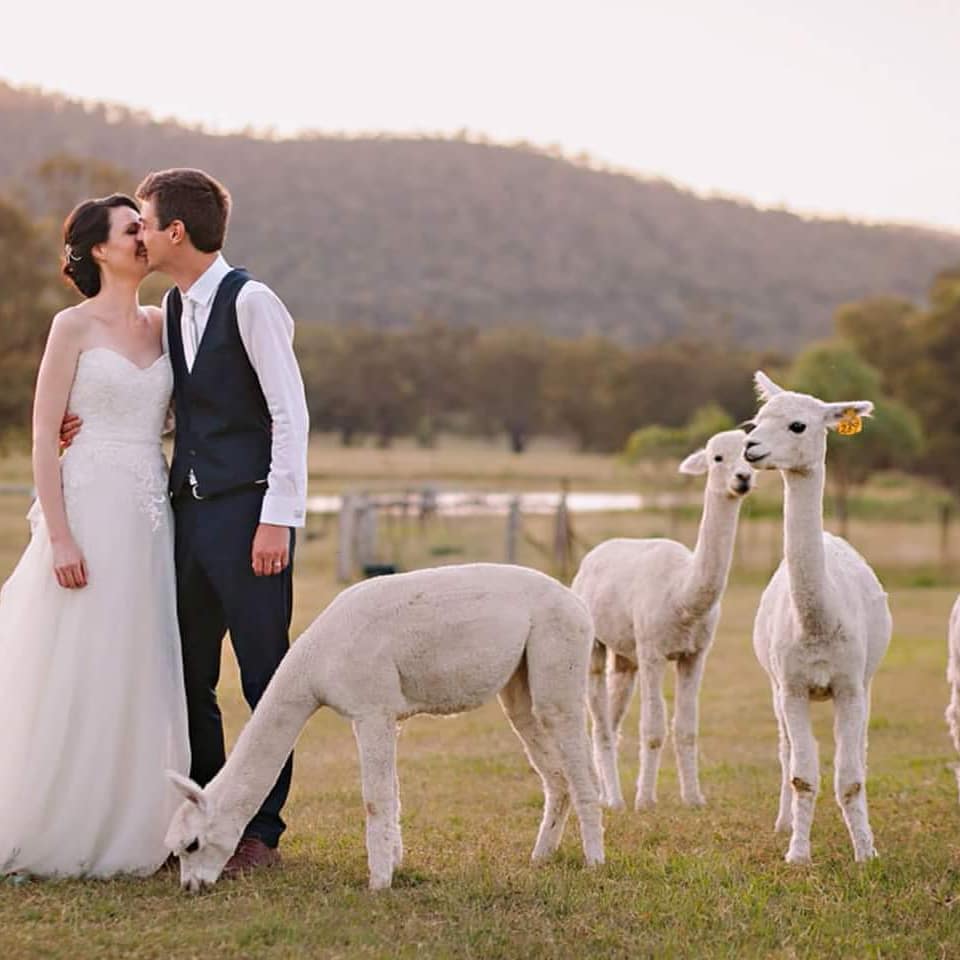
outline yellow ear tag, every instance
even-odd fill
[[[849,408],[844,413],[843,418],[839,421],[837,429],[839,434],[846,436],[854,435],[862,431],[862,420],[854,408]]]

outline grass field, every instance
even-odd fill
[[[943,722],[946,618],[956,593],[951,566],[939,563],[936,524],[887,518],[854,521],[850,536],[890,583],[896,635],[874,684],[868,792],[880,860],[857,867],[832,792],[831,706],[815,706],[823,781],[813,833],[814,866],[800,869],[783,864],[786,840],[772,833],[779,781],[775,728],[766,680],[749,645],[753,612],[778,547],[776,519],[761,510],[745,516],[735,573],[707,671],[701,704],[702,781],[710,804],[698,812],[680,807],[672,754],[665,756],[656,811],[605,815],[607,866],[585,871],[573,818],[557,861],[536,869],[529,864],[541,803],[539,783],[496,704],[454,719],[412,719],[400,740],[400,768],[406,860],[391,892],[367,893],[362,808],[354,743],[347,723],[326,710],[315,716],[299,741],[281,870],[188,898],[169,875],[143,881],[0,883],[0,958],[305,957],[960,957],[960,816],[950,745]],[[311,455],[315,491],[433,481],[517,489],[550,488],[564,475],[578,488],[625,489],[659,483],[655,473],[637,476],[608,458],[571,456],[560,449],[535,450],[528,459],[474,450],[339,452],[321,445]],[[501,523],[488,521],[438,521],[421,534],[406,526],[382,530],[381,548],[404,566],[501,557]],[[333,526],[317,522],[297,550],[297,632],[333,597]],[[685,515],[573,518],[586,543],[614,534],[670,534],[691,542],[696,518]],[[0,578],[11,570],[26,537],[24,497],[0,497]],[[232,657],[226,654],[222,698],[231,738],[246,718]],[[621,748],[621,772],[630,797],[637,772],[637,703],[633,703]],[[10,460],[0,468],[0,481],[22,480],[25,462]],[[549,519],[524,524],[533,541],[549,541]],[[535,545],[524,543],[523,562],[545,564]],[[764,477],[762,495],[776,499],[776,477]]]

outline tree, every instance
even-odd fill
[[[955,274],[943,274],[935,280],[931,293],[931,307],[918,316],[913,327],[915,349],[905,361],[897,381],[903,399],[907,400],[921,418],[927,441],[922,466],[925,472],[935,477],[956,494],[960,492],[960,406],[957,402],[957,383],[960,378],[960,277]]]
[[[543,376],[543,401],[549,425],[554,429],[572,434],[581,450],[613,450],[622,447],[627,431],[619,413],[620,405],[618,386],[624,382],[627,351],[608,340],[594,336],[574,341],[555,341],[551,346]]]
[[[904,302],[890,299],[869,300],[847,306],[837,313],[837,327],[882,374],[882,387],[893,397],[915,412],[923,431],[924,451],[912,466],[937,479],[956,494],[960,492],[960,410],[956,402],[956,384],[960,375],[960,269],[940,273],[931,284],[928,309],[920,309]]]
[[[34,384],[51,317],[67,303],[66,289],[57,279],[57,262],[44,240],[44,235],[21,208],[0,197],[0,291],[0,369],[0,433],[28,435]]]
[[[495,328],[479,335],[469,356],[467,375],[472,410],[481,425],[497,425],[507,432],[511,450],[516,453],[524,452],[532,435],[543,422],[543,405],[541,401],[541,385],[544,372],[549,341],[539,332],[525,329]]]
[[[852,488],[863,483],[876,470],[914,466],[922,448],[922,430],[917,416],[905,405],[882,395],[880,373],[860,357],[852,347],[842,342],[823,342],[810,347],[798,356],[788,375],[790,388],[829,401],[873,400],[875,409],[861,436],[850,438],[831,431],[828,438],[828,476],[835,499],[837,519],[843,536],[847,533],[849,495]]]
[[[678,428],[650,425],[635,431],[629,438],[623,453],[624,458],[629,464],[651,459],[657,460],[682,457],[705,444],[714,434],[734,428],[734,420],[722,408],[711,404],[696,410],[686,425]]]
[[[915,329],[921,312],[914,305],[898,298],[880,297],[845,305],[838,309],[835,316],[835,326],[838,337],[851,345],[857,353],[880,373],[884,390],[893,396],[900,396],[904,385],[903,377],[917,361],[919,345]]]

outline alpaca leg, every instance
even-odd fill
[[[540,861],[552,855],[559,845],[570,809],[570,794],[561,759],[549,737],[534,715],[527,677],[527,669],[525,659],[498,696],[500,703],[514,730],[523,744],[529,760],[541,779],[545,796],[543,816],[532,856],[533,861]]]
[[[876,852],[868,817],[866,795],[866,766],[864,760],[865,752],[867,707],[865,695],[861,692],[839,696],[835,700],[835,716],[834,733],[836,746],[835,769],[835,792],[854,847],[855,861],[860,862],[876,857]]]
[[[396,749],[397,731],[395,718],[388,716],[371,716],[354,721],[353,728],[359,751],[363,799],[366,813],[366,838],[369,872],[369,885],[372,890],[390,888],[398,844],[398,799],[396,761]]]
[[[950,683],[951,697],[945,712],[945,717],[956,751],[960,754],[960,686],[953,675],[955,671],[951,668],[948,679]],[[958,794],[960,794],[960,763],[952,765],[958,785]]]
[[[618,743],[623,721],[636,688],[637,674],[637,666],[633,662],[616,653],[609,664],[607,678],[609,694],[609,703],[612,727]]]
[[[698,766],[698,701],[706,655],[702,652],[694,656],[681,658],[676,662],[677,680],[673,731],[674,745],[680,782],[682,803],[692,806],[703,806],[706,802],[700,788]]]
[[[394,870],[398,869],[402,864],[404,853],[400,820],[401,809],[399,789],[399,776],[395,764],[394,783],[394,800],[395,820],[393,854],[393,866]]]
[[[786,858],[787,862],[801,864],[810,862],[810,837],[816,797],[819,787],[819,766],[816,741],[813,736],[810,719],[809,701],[807,697],[782,693],[780,705],[791,747],[790,768],[792,792],[792,834]]]
[[[792,832],[792,812],[791,751],[789,738],[785,720],[783,715],[779,690],[774,686],[773,697],[773,707],[778,726],[778,748],[781,771],[781,787],[778,813],[775,825],[775,832]]]
[[[666,710],[662,687],[665,668],[665,661],[644,661],[640,668],[641,700],[640,735],[640,770],[637,785],[635,808],[639,810],[654,805],[656,801],[656,785],[666,730]]]
[[[617,747],[616,732],[610,717],[607,671],[608,649],[598,641],[592,647],[588,685],[589,702],[592,719],[593,746],[594,758],[601,783],[601,803],[609,807],[619,809],[624,806],[617,766]]]
[[[534,714],[559,756],[580,825],[582,845],[587,866],[602,864],[604,860],[602,817],[597,777],[592,761],[584,713],[583,697],[564,696],[562,692],[545,685],[540,689],[534,680],[530,683]]]
[[[960,684],[951,681],[951,698],[945,713],[945,717],[956,750],[960,754]],[[952,765],[957,780],[958,794],[960,794],[960,763]]]

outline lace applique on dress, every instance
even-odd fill
[[[82,429],[61,460],[64,495],[68,510],[73,497],[90,484],[99,482],[105,471],[122,471],[135,479],[131,488],[154,533],[169,521],[168,468],[160,441],[167,415],[172,388],[172,370],[165,356],[143,369],[109,348],[94,348],[81,353],[68,407],[83,419]]]

